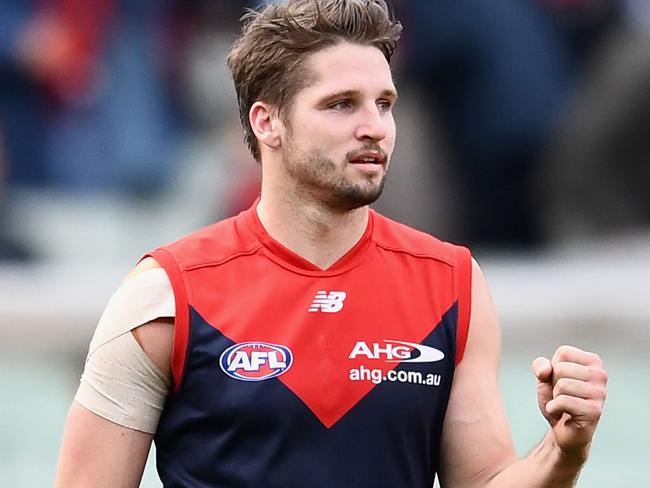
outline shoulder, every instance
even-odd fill
[[[174,333],[174,317],[164,316],[166,317],[159,317],[131,329],[131,332],[142,349],[158,368],[167,378],[171,378],[171,367],[170,363],[172,346]],[[149,271],[162,268],[159,262],[152,257],[146,257],[137,264],[126,276],[123,281],[123,286],[138,277]],[[167,300],[173,301],[173,294],[171,288],[171,284],[168,284],[169,290]],[[147,302],[141,298],[137,305],[142,308]],[[160,296],[156,296],[156,301],[160,301]],[[153,290],[152,286],[147,288],[149,291]]]
[[[459,265],[461,261],[466,261],[470,255],[468,250],[464,247],[441,240],[427,233],[417,230],[402,223],[393,220],[373,211],[374,238],[377,246],[388,251],[403,253],[417,258],[437,260],[450,266],[455,267]]]
[[[148,255],[155,257],[166,269],[164,256],[171,256],[181,269],[219,264],[240,255],[253,253],[262,245],[249,227],[243,215],[239,215],[217,222],[193,232],[175,241],[160,247]]]
[[[139,262],[125,277],[122,283],[126,283],[137,276],[143,273],[152,269],[158,269],[162,266],[154,258],[150,257],[146,257]]]

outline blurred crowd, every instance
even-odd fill
[[[650,226],[650,2],[640,0],[395,0],[391,3],[406,28],[393,65],[400,95],[397,113],[399,138],[386,195],[379,205],[384,212],[441,237],[477,248],[534,249],[560,242],[633,232]],[[234,92],[225,61],[244,7],[256,7],[255,0],[3,0],[0,4],[0,260],[30,262],[60,257],[74,259],[84,246],[103,254],[119,250],[119,241],[129,241],[137,250],[239,211],[253,202],[259,188],[259,170],[242,144]]]

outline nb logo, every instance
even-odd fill
[[[342,310],[344,303],[343,303],[347,296],[345,292],[339,291],[333,291],[329,292],[323,291],[318,291],[308,311],[311,312],[317,312],[319,311],[329,313],[335,313]]]

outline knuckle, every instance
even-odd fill
[[[594,364],[601,367],[603,366],[603,362],[601,357],[596,353],[590,353],[590,355]]]
[[[572,346],[570,346],[565,344],[560,346],[559,346],[556,351],[555,356],[559,359],[565,358],[571,351],[573,349]]]
[[[606,396],[606,391],[604,387],[600,385],[592,385],[588,391],[588,393],[586,397],[594,401],[601,403]]]
[[[562,377],[556,381],[555,385],[555,389],[559,392],[566,392],[570,384],[570,380],[568,378]]]
[[[567,363],[563,362],[558,362],[558,363],[554,365],[553,370],[555,377],[558,378],[566,377],[568,372]]]
[[[603,366],[603,362],[599,355],[595,353],[591,352],[589,352],[586,357],[589,365],[596,368],[601,368],[601,370]]]
[[[553,393],[554,397],[563,396],[569,396],[572,388],[572,380],[567,378],[559,378],[555,384],[553,389]]]
[[[604,369],[600,368],[599,371],[600,377],[603,382],[603,383],[607,384],[607,383],[609,379],[608,373]]]
[[[583,367],[575,363],[567,362],[560,362],[554,369],[555,377],[558,381],[563,378],[572,379],[583,379],[584,373],[582,370]]]
[[[602,368],[598,367],[594,367],[590,368],[590,377],[594,379],[595,381],[604,383],[606,384],[608,380],[608,376],[606,371]]]

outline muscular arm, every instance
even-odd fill
[[[538,379],[538,396],[540,407],[551,428],[541,443],[525,458],[517,460],[510,432],[498,388],[498,367],[500,352],[500,334],[496,315],[486,282],[478,266],[474,262],[472,285],[472,310],[469,337],[465,354],[455,373],[448,409],[443,428],[441,471],[441,483],[443,487],[462,488],[555,488],[572,487],[587,456],[591,439],[602,410],[606,378],[600,360],[596,355],[565,346],[559,348],[551,361],[539,357],[532,366]]]
[[[96,487],[101,488],[137,488],[140,482],[152,440],[152,435],[118,425],[95,414],[73,401],[67,419],[60,451],[55,484],[56,488]],[[144,351],[159,369],[169,378],[170,374],[170,362],[173,337],[173,319],[159,319],[134,329],[132,333]],[[145,259],[127,276],[126,281],[145,270],[160,266],[152,259]]]

